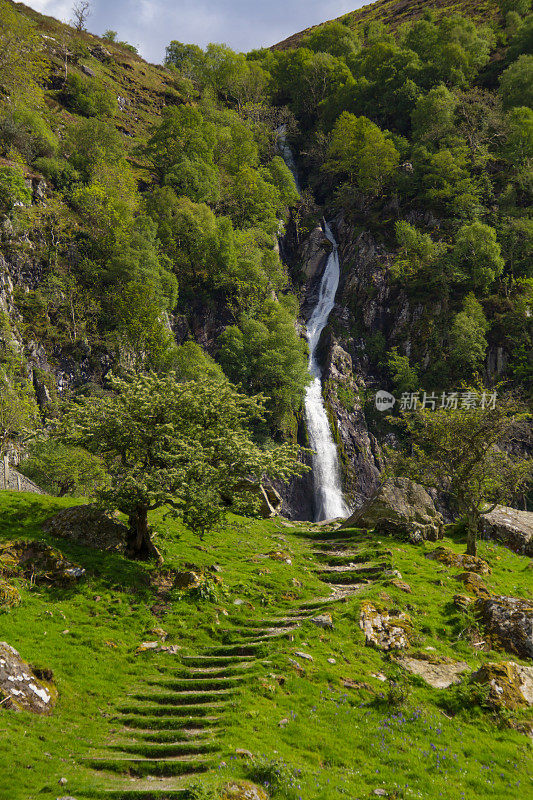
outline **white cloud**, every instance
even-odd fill
[[[334,18],[361,6],[369,0],[271,0],[163,0],[92,0],[92,13],[88,20],[88,29],[100,35],[106,29],[116,29],[120,38],[137,46],[143,56],[152,61],[161,61],[167,44],[174,39],[186,42],[193,42],[203,46],[212,41],[226,43],[235,49],[245,51],[258,47],[271,45],[306,27]],[[74,0],[25,0],[31,7],[43,13],[66,20],[70,18]]]

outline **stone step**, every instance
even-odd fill
[[[197,716],[208,715],[210,711],[221,711],[227,707],[227,701],[215,703],[213,702],[185,704],[180,705],[168,704],[155,705],[153,704],[129,706],[125,706],[117,710],[120,714],[132,716],[170,717]]]
[[[196,690],[180,689],[174,692],[152,693],[141,693],[129,696],[133,699],[143,702],[151,702],[160,705],[180,705],[201,704],[215,702],[235,696],[237,689],[233,687],[227,688],[208,690]]]
[[[235,688],[236,690],[241,686],[248,676],[244,674],[242,675],[215,677],[207,677],[169,678],[161,679],[156,682],[150,682],[146,684],[149,686],[163,688],[169,690],[181,691],[194,690],[204,691]]]
[[[291,626],[297,627],[299,621],[305,621],[310,616],[300,611],[289,611],[286,616],[273,618],[269,618],[257,620],[244,620],[234,617],[230,617],[230,621],[235,623],[236,626],[239,626],[243,629],[251,629],[255,630],[264,628],[271,629],[283,627],[287,624]]]
[[[147,742],[138,742],[124,743],[112,745],[109,749],[120,753],[137,756],[145,758],[168,758],[182,755],[205,754],[209,753],[220,752],[220,746],[214,741],[196,741],[187,739],[167,743]]]
[[[182,657],[182,661],[187,665],[193,665],[209,667],[217,667],[228,666],[237,664],[240,666],[248,662],[255,662],[255,656],[250,654],[233,653],[229,654],[221,654],[212,653],[208,654],[185,656]]]
[[[136,712],[118,719],[125,728],[157,731],[160,730],[178,730],[182,728],[203,728],[210,729],[217,726],[221,720],[221,716],[216,714],[192,714],[189,716],[180,717],[176,715],[168,716],[155,715],[151,717]]]
[[[86,766],[95,770],[119,773],[140,777],[155,776],[172,776],[198,774],[205,772],[213,765],[214,760],[202,755],[188,755],[165,758],[111,757],[91,757],[83,760]]]
[[[192,680],[199,679],[240,678],[244,679],[248,677],[252,674],[257,664],[256,658],[249,662],[250,663],[239,665],[238,662],[235,666],[227,665],[204,667],[190,667],[182,666],[167,670],[167,674],[174,675],[179,679],[188,678]]]
[[[148,728],[132,728],[124,727],[116,734],[122,734],[125,741],[137,740],[155,743],[170,743],[188,740],[195,742],[215,742],[216,728],[212,727],[181,727],[174,729],[162,729],[156,730]]]
[[[205,649],[208,656],[224,658],[228,657],[245,656],[253,657],[257,650],[259,650],[265,646],[265,642],[272,637],[268,637],[263,640],[252,641],[250,642],[225,645],[216,645]]]
[[[190,790],[184,785],[180,786],[184,781],[178,777],[169,779],[160,777],[147,780],[130,778],[127,783],[115,781],[115,788],[99,788],[95,787],[87,790],[76,790],[75,797],[93,798],[97,800],[188,800],[191,796]]]
[[[220,634],[230,634],[244,638],[243,644],[249,644],[248,640],[255,642],[265,642],[271,639],[278,638],[288,635],[293,632],[298,628],[297,624],[288,626],[276,628],[252,629],[241,628],[225,629],[220,630]]]

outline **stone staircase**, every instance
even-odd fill
[[[140,689],[132,692],[116,710],[114,722],[119,727],[103,751],[86,759],[84,763],[101,776],[85,797],[119,800],[173,800],[187,797],[186,781],[215,767],[225,756],[217,736],[224,723],[224,715],[231,703],[237,700],[241,689],[254,675],[256,666],[264,663],[269,649],[278,640],[287,638],[305,622],[316,614],[350,598],[392,569],[391,552],[378,543],[369,546],[368,536],[354,531],[337,531],[330,533],[309,533],[315,561],[314,571],[330,593],[304,601],[281,616],[252,620],[236,615],[227,619],[234,627],[219,630],[220,634],[230,640],[227,644],[214,645],[195,655],[181,656],[176,666],[169,665],[162,677],[147,681]]]

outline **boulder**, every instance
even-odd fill
[[[472,573],[476,573],[482,575],[490,574],[491,569],[488,563],[482,559],[475,556],[464,554],[459,554],[448,548],[441,546],[426,555],[427,559],[435,560],[447,566],[460,568]]]
[[[408,615],[396,609],[379,609],[369,601],[364,601],[361,607],[359,625],[365,636],[365,642],[367,646],[373,646],[384,651],[403,649],[408,647],[410,643],[409,638],[412,628]]]
[[[457,576],[456,580],[460,581],[464,586],[466,591],[470,594],[480,598],[490,598],[490,592],[479,575],[473,572],[464,572]]]
[[[446,659],[439,660],[428,658],[401,656],[396,660],[402,667],[412,674],[418,675],[428,684],[434,688],[440,689],[447,688],[451,685],[460,682],[462,674],[470,668],[466,662],[453,662]]]
[[[385,482],[373,496],[357,511],[348,518],[341,526],[369,529],[375,529],[377,533],[392,534],[416,542],[424,540],[436,541],[443,536],[443,520],[441,515],[436,509],[432,499],[424,487],[406,478],[394,478]]]
[[[262,788],[248,781],[240,780],[232,780],[223,787],[221,797],[222,795],[223,800],[268,800],[268,796]]]
[[[497,506],[493,511],[483,516],[481,526],[481,536],[487,539],[493,539],[505,545],[515,552],[524,555],[533,556],[533,512],[522,511],[512,508],[501,506]]]
[[[111,515],[93,504],[70,507],[62,510],[44,522],[43,529],[50,534],[90,548],[110,552],[124,552],[126,547],[126,541],[128,529]]]
[[[0,546],[0,568],[4,575],[14,575],[21,574],[26,578],[36,584],[44,584],[64,586],[72,585],[85,575],[85,569],[67,559],[58,551],[42,542],[32,542],[18,541],[5,543]]]
[[[503,596],[496,596],[487,598],[480,598],[477,602],[476,606],[493,646],[498,645],[524,659],[533,659],[533,601]]]
[[[477,672],[472,675],[472,682],[487,686],[489,690],[489,703],[496,709],[505,708],[511,710],[517,710],[524,707],[533,705],[533,667],[519,665],[514,662],[504,662],[500,663],[488,663],[482,666]]]
[[[41,671],[30,667],[13,647],[4,642],[0,642],[0,709],[23,710],[38,714],[50,714],[56,704],[58,693],[53,683],[51,673],[47,671]]]

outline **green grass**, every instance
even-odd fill
[[[379,580],[354,598],[330,608],[335,630],[323,630],[307,621],[289,637],[262,644],[247,682],[223,681],[224,663],[211,682],[199,679],[195,688],[202,692],[238,687],[218,731],[222,752],[213,771],[193,781],[215,786],[230,777],[244,777],[278,784],[271,797],[316,800],[371,798],[375,789],[384,788],[390,797],[458,800],[526,798],[532,792],[530,740],[468,701],[468,692],[453,688],[437,691],[404,672],[387,656],[366,646],[358,622],[361,599],[371,599],[408,612],[415,632],[414,651],[433,647],[438,655],[464,660],[475,670],[486,660],[517,659],[500,652],[483,653],[469,643],[468,630],[474,620],[454,609],[452,596],[464,589],[453,577],[460,572],[423,557],[432,544],[419,548],[353,531],[356,541],[373,557],[382,548],[392,551],[391,562],[413,589],[409,595]],[[52,669],[61,697],[53,715],[47,718],[0,710],[0,797],[12,800],[46,800],[64,795],[97,796],[97,789],[116,780],[112,773],[93,773],[89,758],[115,758],[117,709],[132,706],[132,716],[139,720],[137,697],[155,695],[144,701],[153,721],[172,690],[185,690],[180,655],[135,653],[139,643],[158,638],[151,630],[162,627],[183,655],[195,655],[203,646],[230,647],[241,639],[238,629],[259,620],[280,618],[303,601],[329,594],[317,577],[313,543],[302,526],[290,529],[278,522],[231,517],[225,529],[200,540],[178,524],[154,514],[157,543],[165,558],[164,570],[193,565],[207,570],[216,565],[223,583],[209,602],[174,591],[162,599],[150,581],[155,567],[80,547],[45,536],[40,523],[53,512],[75,501],[0,492],[0,541],[22,538],[46,540],[87,570],[86,578],[72,589],[31,587],[19,581],[22,604],[0,615],[0,638],[14,646],[33,665]],[[483,580],[496,593],[531,597],[533,575],[528,560],[494,544],[480,543],[480,555],[490,562],[493,572]],[[173,732],[161,727],[160,744],[146,743],[145,752],[167,753]],[[257,758],[253,765],[234,754],[237,748],[249,749]],[[291,565],[267,556],[278,549],[290,555]],[[462,553],[465,544],[455,535],[444,544]],[[313,662],[297,657],[297,650],[312,654]],[[163,679],[167,686],[154,688],[153,682]],[[57,786],[60,777],[68,778],[65,788]],[[211,759],[210,745],[199,750]],[[398,686],[380,680],[376,675],[384,675]]]

